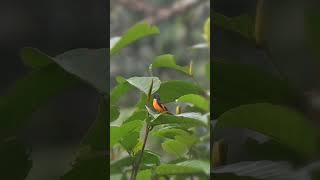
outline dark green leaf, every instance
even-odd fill
[[[56,65],[52,64],[43,68],[33,70],[33,71],[23,78],[17,81],[14,86],[10,89],[6,95],[1,97],[0,102],[0,117],[1,121],[0,130],[0,137],[9,133],[13,133],[12,129],[13,130],[20,127],[24,125],[26,120],[30,118],[32,114],[37,108],[46,103],[53,97],[57,95],[65,90],[76,86],[80,84],[78,80],[72,76]]]
[[[111,147],[119,141],[124,137],[134,132],[139,132],[142,127],[143,121],[138,120],[134,120],[136,121],[133,121],[126,123],[119,127],[115,126],[111,126],[110,129],[110,147]]]
[[[32,68],[40,68],[48,65],[54,62],[52,57],[49,56],[39,50],[35,48],[27,47],[26,47],[22,49],[20,55],[22,59],[22,60],[26,66],[28,66]]]
[[[119,107],[112,105],[110,107],[110,122],[114,121],[115,120],[119,117],[120,113],[120,111]]]
[[[109,122],[108,119],[107,105],[105,100],[102,98],[101,98],[99,107],[98,116],[91,128],[90,128],[88,133],[86,137],[84,139],[82,143],[84,145],[89,145],[93,148],[95,149],[106,150],[108,145],[107,142],[108,135],[107,128],[108,124],[106,123]]]
[[[169,124],[178,124],[187,126],[191,127],[198,126],[207,126],[205,122],[204,123],[205,119],[201,119],[202,117],[192,115],[196,113],[181,113],[183,114],[175,115],[176,116],[165,114],[158,114],[156,115],[154,120],[152,121],[151,122],[152,125]]]
[[[202,92],[201,88],[189,82],[177,80],[174,80],[170,81],[162,82],[158,92],[161,98],[161,102],[164,103],[166,103],[174,101],[178,98],[184,95],[189,94],[199,94]]]
[[[166,137],[167,138],[174,139],[175,136],[182,135],[188,135],[190,134],[186,131],[181,129],[166,127],[162,128],[153,133],[154,136]]]
[[[68,51],[55,57],[54,60],[59,65],[68,72],[80,78],[94,87],[101,93],[105,93],[109,92],[108,85],[109,81],[108,76],[109,71],[108,68],[108,59],[107,61],[108,56],[106,48],[98,49],[88,49],[82,48],[80,49],[76,49]]]
[[[111,90],[110,97],[111,97],[110,104],[116,104],[123,95],[129,92],[135,88],[130,84],[128,82],[124,82],[119,84]]]
[[[223,114],[218,118],[218,122],[216,128],[230,127],[234,127],[247,128],[267,135],[273,138],[273,139],[295,151],[304,155],[311,155],[318,151],[318,134],[315,129],[308,121],[304,115],[296,111],[282,106],[274,105],[266,103],[258,103],[256,104],[242,105],[242,106],[232,109],[228,111]]]

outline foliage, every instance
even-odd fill
[[[174,55],[170,54],[164,54],[154,58],[154,60],[146,70],[151,76],[123,78],[117,77],[118,84],[111,91],[111,110],[115,109],[118,105],[119,98],[131,91],[137,91],[141,93],[141,97],[140,101],[136,103],[134,113],[118,125],[114,125],[110,124],[110,133],[111,137],[110,146],[112,153],[111,159],[115,159],[111,162],[111,174],[122,174],[122,178],[129,176],[133,179],[152,179],[156,177],[169,177],[176,178],[179,176],[190,176],[209,177],[209,163],[206,159],[202,159],[193,149],[197,149],[200,144],[209,144],[209,141],[200,141],[201,138],[209,134],[208,116],[204,114],[209,112],[209,97],[202,88],[195,82],[189,81],[185,79],[169,80],[161,80],[161,77],[154,74],[156,69],[164,68],[173,71],[179,72],[196,81],[193,76],[194,75],[192,62],[186,66],[179,65]],[[186,107],[182,109],[186,112],[176,114],[158,113],[154,111],[151,102],[155,93],[159,94],[161,98],[161,103],[172,103],[176,102],[176,106],[194,106],[199,108],[199,111],[188,111]],[[129,29],[121,38],[122,42],[133,42],[132,39],[137,40],[136,34],[130,33],[138,31],[139,37],[145,37],[158,28],[144,25],[145,29],[141,30],[141,25],[138,24]],[[162,148],[161,156],[157,155],[151,147],[146,146],[151,138],[160,143]],[[205,38],[208,38],[208,20],[205,27]],[[208,149],[201,153],[209,159],[209,152]],[[171,161],[180,159],[184,159],[184,161]],[[127,152],[127,155],[123,157],[123,152]],[[165,160],[164,156],[172,160]],[[150,157],[148,154],[155,154]]]

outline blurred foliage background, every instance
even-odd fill
[[[110,66],[110,88],[112,89],[116,83],[115,77],[119,75],[126,77],[137,76],[148,76],[148,67],[156,56],[164,54],[174,54],[179,65],[188,65],[191,59],[194,63],[194,70],[202,86],[208,88],[210,84],[201,80],[204,75],[204,64],[208,63],[209,49],[200,49],[195,50],[191,48],[194,44],[204,43],[203,32],[203,25],[205,21],[209,16],[210,12],[210,0],[175,1],[161,0],[151,0],[153,1],[137,0],[130,1],[122,0],[110,0],[110,38],[117,36],[121,36],[128,28],[139,22],[144,20],[157,26],[160,30],[160,34],[155,36],[143,39],[129,47],[124,49],[121,53],[113,57]],[[173,71],[163,70],[158,72],[162,80],[171,79],[177,79],[185,77]],[[138,94],[129,94],[130,100],[123,100],[122,105],[126,107],[134,104],[138,98]]]

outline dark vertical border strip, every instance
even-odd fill
[[[212,69],[213,65],[213,52],[212,47],[216,46],[215,45],[213,39],[213,35],[214,31],[213,26],[212,20],[213,22],[213,14],[214,10],[213,5],[214,7],[214,1],[210,1],[210,39],[210,119],[211,123],[210,130],[210,166],[210,170],[211,172],[212,166],[212,161],[213,157],[212,156],[213,138],[213,128],[212,124],[214,115],[214,108],[213,103],[214,101],[213,96],[213,92],[212,88],[214,87],[213,84],[213,73]],[[212,174],[210,173],[210,180],[211,178]]]
[[[107,56],[106,60],[108,61],[107,66],[107,70],[109,71],[108,76],[109,81],[107,84],[108,93],[106,95],[107,113],[109,117],[110,111],[110,49],[110,43],[108,42],[106,42],[107,46]],[[108,135],[106,143],[107,143],[107,146],[105,147],[108,147],[107,152],[107,171],[109,175],[106,179],[110,179],[110,129],[109,123],[106,122],[107,128],[107,135]],[[107,2],[106,9],[106,15],[107,23],[106,21],[107,29],[106,36],[107,41],[110,40],[110,11],[110,1],[105,1],[103,2]]]

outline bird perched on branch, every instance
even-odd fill
[[[160,98],[159,94],[154,94],[153,99],[153,106],[155,110],[159,113],[161,113],[165,112],[169,114],[171,114],[168,110],[165,105],[160,102]]]

